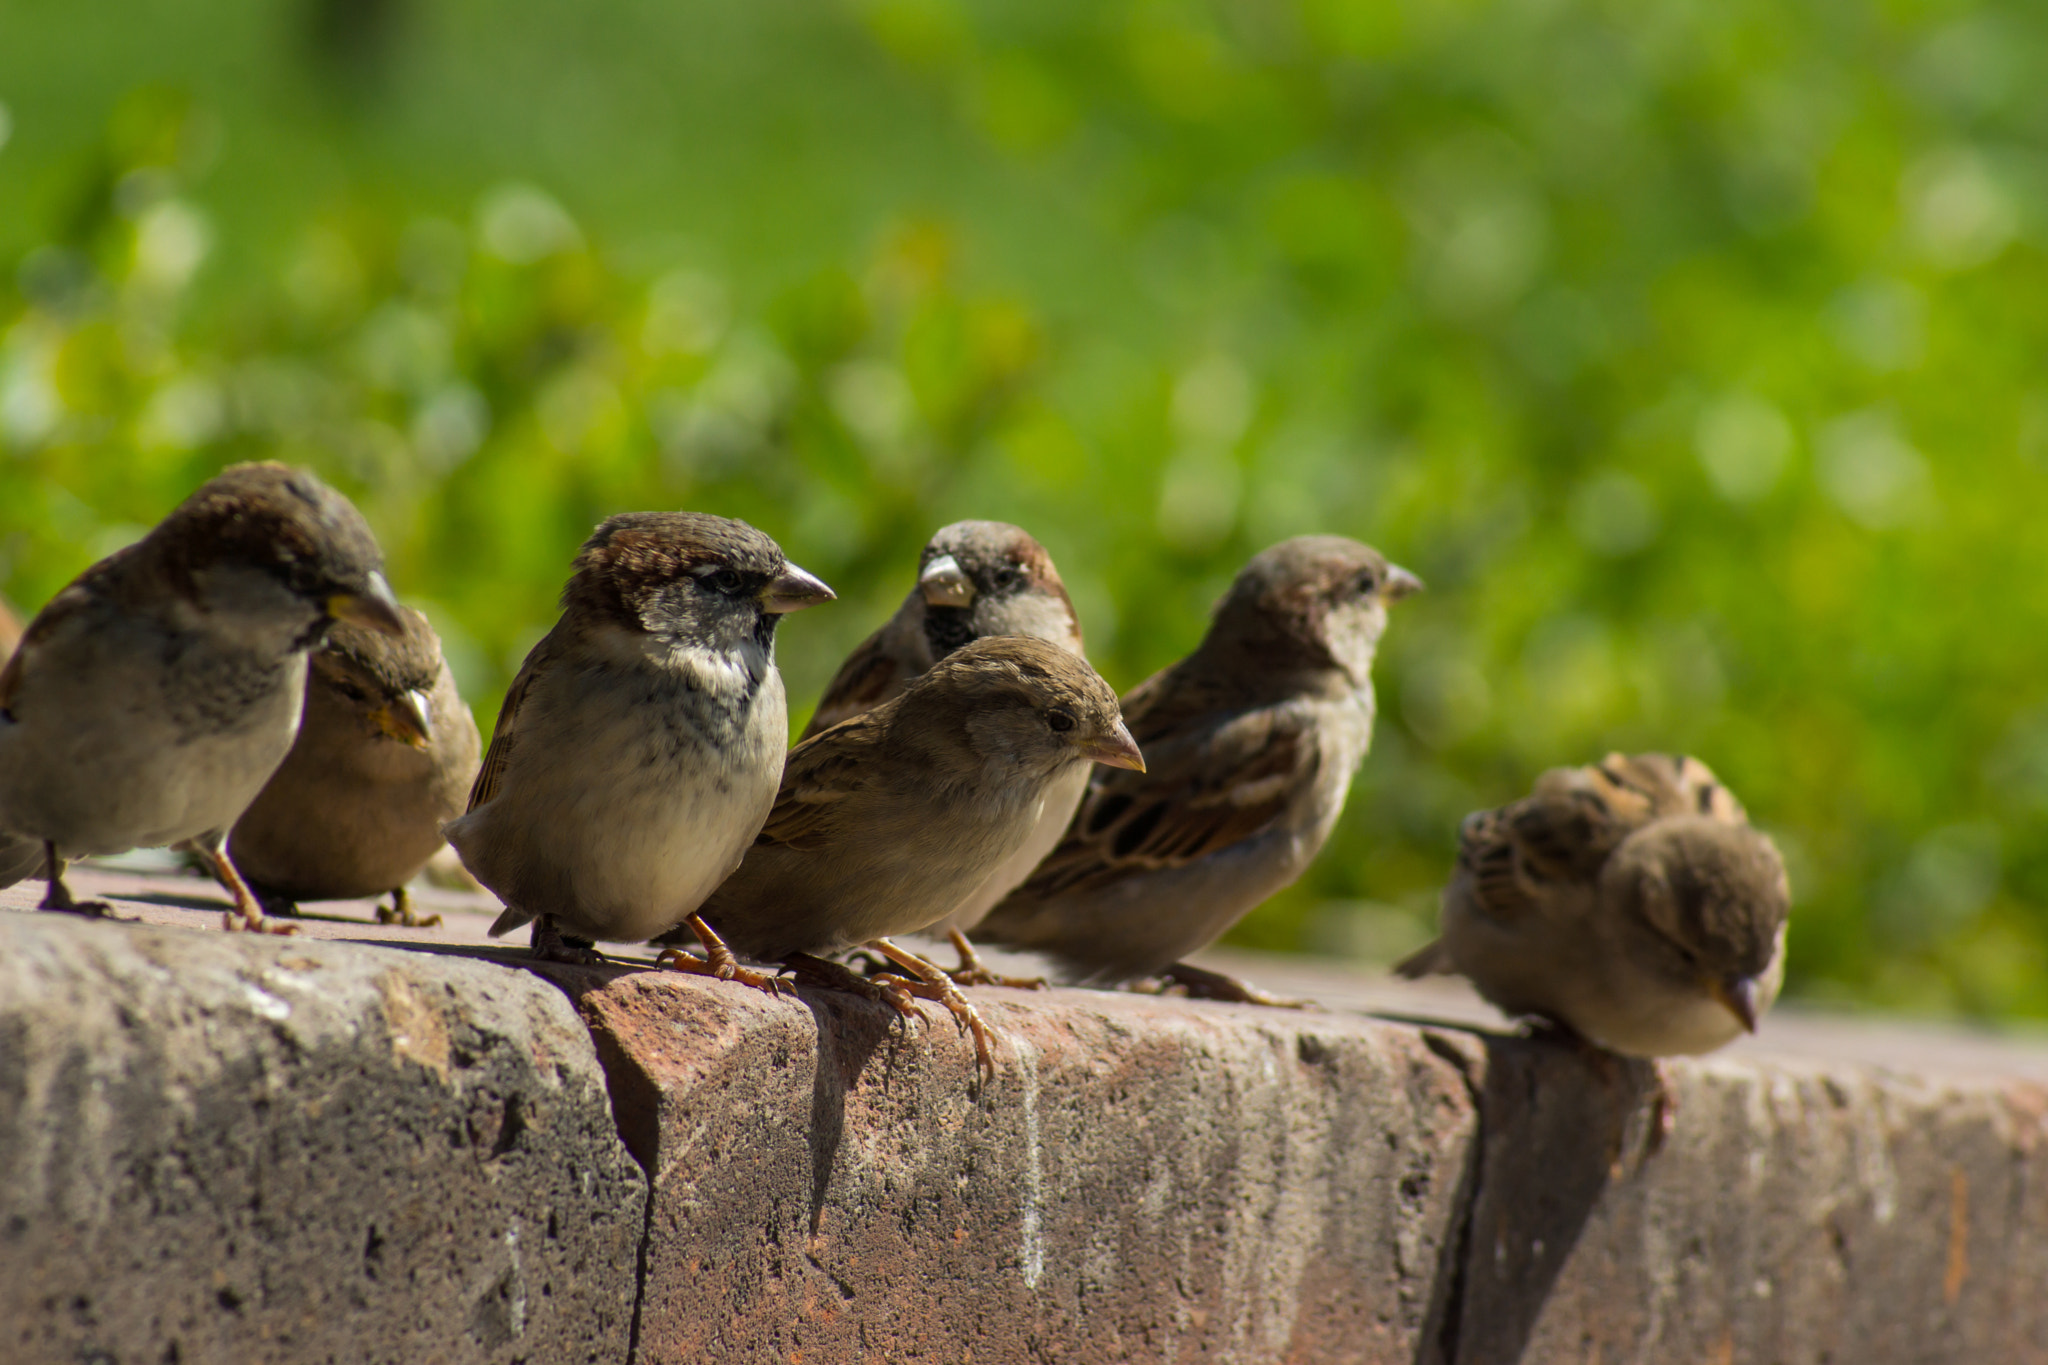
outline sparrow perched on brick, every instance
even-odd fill
[[[393,894],[392,909],[378,913],[384,923],[415,924],[404,887],[443,845],[441,825],[461,813],[479,766],[481,743],[476,724],[460,698],[433,628],[419,611],[402,607],[403,633],[397,636],[342,624],[311,657],[303,722],[286,760],[230,830],[228,853],[247,881],[276,911],[300,902]]]
[[[271,928],[222,850],[225,833],[288,754],[299,726],[308,656],[339,619],[394,633],[402,629],[375,540],[354,506],[312,476],[274,463],[233,466],[202,486],[140,541],[90,567],[36,615],[0,676],[0,828],[41,842],[48,889],[43,908],[104,914],[104,904],[76,902],[62,880],[62,859],[185,842],[206,857],[237,900],[228,927]]]
[[[989,521],[960,521],[941,528],[922,549],[917,583],[894,615],[850,654],[832,680],[804,734],[806,738],[896,696],[940,658],[973,640],[1000,635],[1040,639],[1084,657],[1082,632],[1073,604],[1047,551],[1033,536],[1012,524]],[[1088,764],[1072,765],[1047,788],[1038,820],[1027,843],[967,894],[953,912],[932,929],[950,935],[963,961],[955,979],[985,984],[1003,981],[982,967],[963,935],[1031,872],[1062,836],[1088,782]]]
[[[938,1000],[974,1035],[980,1065],[993,1068],[986,1029],[944,970],[889,942],[887,936],[923,930],[953,910],[962,885],[975,885],[1029,839],[1045,789],[1070,768],[1095,763],[1142,772],[1145,762],[1120,717],[1116,694],[1082,659],[1059,647],[1028,638],[993,637],[968,644],[937,661],[894,699],[810,738],[790,753],[771,814],[737,870],[687,922],[706,948],[706,958],[664,954],[677,967],[773,989],[773,979],[736,967],[732,953],[760,962],[782,962],[827,985],[860,991],[911,1013],[906,993]],[[857,977],[825,956],[865,945],[905,969],[914,980]],[[680,928],[663,942],[687,941]]]
[[[1396,967],[1407,978],[1436,973],[1465,975],[1485,998],[1510,1015],[1540,1017],[1615,1053],[1644,1058],[1709,1052],[1756,1028],[1781,986],[1789,892],[1784,865],[1769,838],[1751,827],[1741,806],[1702,763],[1689,757],[1613,754],[1594,766],[1548,770],[1528,798],[1465,819],[1454,876],[1443,897],[1441,937]]]
[[[594,939],[644,941],[677,925],[736,867],[773,804],[788,739],[784,685],[774,662],[774,633],[783,614],[834,599],[828,586],[789,562],[772,539],[745,523],[705,514],[648,512],[615,515],[597,528],[576,557],[556,627],[531,651],[507,694],[465,813],[444,828],[467,868],[507,904],[489,932],[496,936],[532,921],[535,956],[588,961]]]
[[[1069,830],[1029,879],[992,910],[976,937],[1045,954],[1075,983],[1108,985],[1156,976],[1203,997],[1280,1004],[1240,983],[1180,961],[1215,940],[1245,913],[1296,879],[1328,838],[1370,740],[1375,708],[1370,670],[1390,604],[1420,589],[1420,581],[1363,544],[1342,537],[1305,535],[1255,555],[1234,581],[1195,653],[1136,687],[1123,701],[1125,715],[1148,760],[1147,772],[1096,772]]]

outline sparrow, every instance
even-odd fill
[[[784,686],[774,661],[774,630],[784,614],[834,599],[828,586],[788,561],[773,539],[743,522],[687,511],[618,514],[602,523],[582,546],[561,597],[562,617],[527,657],[505,698],[465,812],[443,829],[471,873],[506,903],[489,932],[495,937],[532,921],[535,957],[590,962],[594,939],[644,941],[679,924],[737,865],[773,804],[789,735]]]
[[[11,885],[31,875],[43,863],[43,851],[39,842],[0,830],[0,887]],[[4,598],[0,598],[0,666],[4,666],[21,634],[22,628],[19,620]]]
[[[937,660],[973,640],[995,636],[1038,638],[1084,658],[1083,636],[1074,606],[1046,549],[1025,530],[1004,522],[961,520],[938,530],[921,552],[917,582],[894,615],[850,654],[833,678],[803,735],[805,739],[900,694]],[[1022,984],[987,971],[964,936],[1000,900],[1025,879],[1062,836],[1085,790],[1090,765],[1074,764],[1048,787],[1031,836],[1017,853],[1004,860],[933,929],[948,935],[961,959],[955,981],[976,984]]]
[[[993,1072],[989,1034],[945,970],[889,942],[889,936],[923,930],[954,910],[962,886],[975,886],[1030,838],[1046,788],[1073,767],[1094,763],[1142,772],[1145,761],[1121,718],[1115,693],[1085,661],[1061,647],[1029,638],[995,637],[973,642],[939,659],[895,698],[807,739],[789,754],[772,810],[738,868],[686,922],[706,949],[702,960],[675,950],[662,956],[669,966],[773,990],[775,980],[737,967],[735,956],[787,965],[816,981],[884,1000],[910,1016],[909,995],[940,1001],[974,1038],[981,1069]],[[907,971],[911,977],[865,978],[826,958],[863,945]],[[684,942],[680,928],[659,942]]]
[[[41,844],[46,909],[106,914],[104,903],[76,901],[62,880],[63,860],[145,846],[185,844],[204,856],[236,899],[226,927],[275,930],[223,851],[226,832],[284,760],[298,731],[309,655],[339,620],[394,634],[403,629],[374,537],[353,504],[305,471],[260,462],[231,467],[202,486],[141,540],[88,568],[35,616],[0,676],[0,828]]]
[[[1544,772],[1528,798],[1465,819],[1454,875],[1442,898],[1442,936],[1397,966],[1400,975],[1456,974],[1466,976],[1485,998],[1511,1016],[1536,1016],[1613,1053],[1640,1058],[1707,1053],[1756,1028],[1782,984],[1789,892],[1784,864],[1769,838],[1750,826],[1742,807],[1704,764],[1690,757],[1612,754],[1596,765]]]
[[[349,624],[337,625],[324,647],[311,655],[302,725],[288,756],[229,833],[228,856],[274,913],[296,913],[295,902],[392,895],[392,908],[377,910],[380,923],[423,924],[411,914],[405,886],[443,846],[441,825],[461,813],[479,766],[481,739],[425,615],[402,607],[403,633],[395,636]]]
[[[1304,536],[1270,547],[1248,562],[1216,608],[1209,630],[1195,652],[1139,685],[1123,701],[1124,713],[1149,762],[1146,772],[1096,772],[1065,836],[1031,876],[988,914],[976,937],[1046,955],[1065,978],[1077,984],[1113,985],[1155,977],[1197,996],[1267,1004],[1284,1004],[1230,978],[1179,960],[1214,941],[1243,915],[1297,878],[1327,840],[1370,740],[1375,708],[1370,670],[1390,604],[1421,589],[1420,580],[1363,543],[1337,536]]]

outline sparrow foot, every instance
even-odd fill
[[[923,1016],[914,1003],[908,982],[895,975],[863,976],[843,964],[800,952],[782,960],[800,979],[823,988],[844,991],[886,1004],[904,1018],[921,1021]]]
[[[561,934],[551,915],[540,915],[534,920],[529,952],[535,960],[587,966],[606,965],[609,960],[595,948],[594,941]]]
[[[99,900],[77,900],[63,881],[64,861],[55,852],[54,844],[45,842],[45,865],[46,895],[39,904],[39,909],[102,919],[120,919],[110,902]]]
[[[762,991],[771,995],[796,995],[794,984],[781,977],[743,966],[718,934],[699,915],[691,914],[685,923],[698,935],[704,949],[704,957],[699,958],[675,946],[664,947],[657,958],[657,966],[662,969],[730,981]]]
[[[265,914],[264,904],[243,879],[225,850],[224,841],[218,837],[201,837],[188,841],[185,846],[203,859],[214,877],[231,895],[235,903],[234,909],[223,913],[222,929],[226,932],[250,932],[284,936],[297,934],[297,925],[281,923]]]
[[[993,1080],[995,1073],[991,1031],[945,969],[882,938],[870,941],[865,947],[882,954],[919,979],[904,986],[912,995],[939,1003],[951,1013],[959,1029],[973,1037],[978,1066],[985,1079]]]
[[[1662,1060],[1656,1060],[1651,1063],[1651,1081],[1650,1112],[1644,1152],[1644,1160],[1660,1155],[1668,1143],[1674,1131],[1679,1107],[1678,1097]]]
[[[436,927],[442,924],[442,916],[437,913],[420,917],[414,909],[409,893],[403,885],[391,891],[392,900],[390,906],[378,905],[375,910],[376,921],[380,924],[404,927]]]
[[[960,930],[952,929],[946,935],[959,957],[959,965],[946,973],[955,984],[965,986],[1000,986],[1019,989],[1044,990],[1049,988],[1049,982],[1043,977],[1011,977],[1002,975],[988,968],[968,938]]]
[[[1173,963],[1158,975],[1165,988],[1177,986],[1186,997],[1277,1008],[1306,1010],[1316,1008],[1314,1001],[1273,996],[1237,978],[1182,963]]]

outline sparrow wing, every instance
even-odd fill
[[[92,565],[56,595],[31,620],[0,671],[0,714],[14,716],[13,704],[23,679],[49,641],[106,599],[119,599],[134,585],[124,583],[127,567],[139,557],[142,548],[139,541]]]
[[[1146,756],[1148,772],[1098,767],[1067,834],[1016,894],[1023,899],[1047,899],[1112,883],[1133,873],[1185,866],[1262,832],[1281,819],[1317,777],[1322,755],[1303,718],[1269,707],[1228,715],[1200,690],[1178,685],[1170,670],[1138,686],[1122,704],[1125,720]]]
[[[563,627],[560,623],[531,651],[506,693],[496,720],[491,741],[471,789],[466,811],[473,811],[493,798],[500,787],[518,738],[518,721],[521,708],[534,683],[554,665],[560,650],[557,638]]]
[[[887,626],[870,636],[848,656],[828,686],[801,738],[804,742],[852,717],[870,710],[900,693],[916,675],[894,648]]]
[[[756,845],[782,845],[802,852],[828,845],[837,827],[839,814],[848,798],[873,786],[874,766],[870,759],[886,732],[886,719],[869,710],[803,741],[788,755],[775,802],[755,841]]]

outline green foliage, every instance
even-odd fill
[[[844,598],[786,628],[782,656],[799,708],[906,588],[915,548],[937,524],[967,514],[1019,521],[1046,541],[1075,592],[1099,667],[1124,687],[1187,650],[1236,564],[1273,539],[1323,529],[1371,539],[1431,584],[1398,611],[1381,666],[1383,725],[1343,826],[1311,877],[1242,926],[1247,943],[1385,954],[1420,941],[1464,811],[1511,798],[1542,768],[1650,746],[1701,754],[1784,842],[1795,873],[1795,990],[1990,1015],[2048,1014],[2048,572],[2048,311],[2048,13],[2032,5],[1409,0],[1380,5],[872,0],[837,10],[628,0],[575,8],[385,0],[376,31],[338,31],[332,5],[282,12],[211,0],[179,8],[23,6],[0,53],[0,204],[0,587],[33,605],[231,458],[310,463],[358,498],[383,537],[400,591],[429,607],[483,716],[546,622],[573,546],[608,511],[689,505],[757,522]]]

